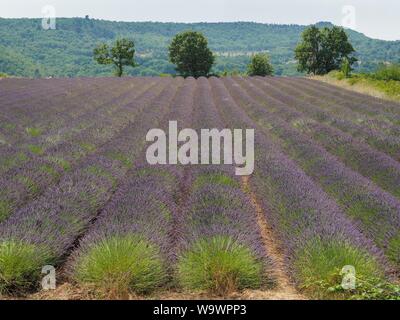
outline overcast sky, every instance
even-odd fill
[[[400,0],[0,0],[0,17],[42,17],[42,7],[53,4],[57,17],[82,17],[87,14],[94,18],[123,21],[204,22],[235,21],[252,21],[268,23],[284,23],[309,24],[321,21],[330,21],[336,24],[349,26],[374,38],[390,40],[400,40]]]

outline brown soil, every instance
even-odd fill
[[[171,291],[165,291],[149,296],[139,296],[131,295],[116,297],[118,296],[101,296],[93,291],[77,287],[70,283],[65,283],[58,286],[56,290],[48,291],[41,291],[32,295],[28,296],[22,299],[37,300],[86,300],[107,299],[116,300],[120,299],[129,300],[159,300],[218,300],[222,299],[233,300],[303,300],[305,298],[297,293],[289,290],[284,290],[278,287],[273,290],[246,290],[242,292],[234,292],[223,297],[206,293],[194,293]]]
[[[288,299],[305,299],[305,297],[298,293],[295,287],[292,283],[287,273],[285,265],[285,260],[281,250],[280,250],[278,242],[275,237],[272,229],[265,217],[263,209],[257,200],[255,193],[251,189],[249,176],[244,176],[242,179],[242,188],[247,193],[250,198],[256,212],[258,225],[260,229],[265,249],[269,257],[273,263],[274,269],[269,271],[277,282],[277,286],[274,291],[274,294],[279,297],[288,297]]]

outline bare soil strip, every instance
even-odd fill
[[[260,229],[265,250],[272,261],[275,268],[272,270],[273,276],[277,283],[277,286],[274,290],[282,297],[288,296],[288,299],[305,299],[305,297],[298,293],[295,287],[292,283],[286,271],[285,262],[284,257],[278,245],[278,241],[276,240],[271,227],[265,217],[263,210],[250,186],[249,176],[244,176],[242,179],[242,188],[250,198],[255,210],[257,217],[257,222]]]

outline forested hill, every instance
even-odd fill
[[[251,54],[255,52],[269,51],[277,74],[290,75],[297,74],[293,51],[305,26],[293,25],[277,25],[242,22],[230,23],[196,23],[192,24],[145,22],[117,22],[80,18],[57,18],[56,30],[43,30],[41,19],[0,19],[0,72],[20,76],[82,76],[109,75],[112,67],[96,65],[92,57],[92,50],[98,42],[110,42],[118,37],[128,37],[134,39],[136,46],[138,67],[127,71],[133,75],[157,75],[161,73],[174,73],[174,66],[168,62],[167,47],[172,37],[180,31],[191,29],[201,31],[208,37],[210,46],[217,56],[217,63],[213,71],[236,70],[241,71],[245,70]],[[361,70],[369,70],[375,67],[377,63],[386,61],[393,62],[400,62],[400,41],[385,41],[371,39],[357,32],[348,30],[351,40],[358,53]]]

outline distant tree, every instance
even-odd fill
[[[305,30],[302,35],[302,41],[297,46],[295,50],[295,57],[298,61],[298,71],[305,71],[309,73],[317,74],[319,69],[320,65],[321,34],[319,30],[316,26],[312,26]]]
[[[34,74],[34,78],[40,78],[41,76],[39,69],[35,69]]]
[[[328,73],[333,70],[339,70],[341,67],[344,60],[347,59],[350,67],[358,60],[352,55],[355,51],[349,40],[347,35],[343,28],[334,26],[330,29],[326,27],[320,30],[316,26],[312,26],[304,31],[302,35],[302,40],[297,46],[295,50],[295,56],[298,61],[298,70],[318,75],[322,75]]]
[[[345,78],[349,78],[351,76],[352,68],[350,62],[348,58],[344,58],[342,62],[341,69],[342,72]]]
[[[269,59],[268,55],[263,53],[259,53],[254,55],[253,55],[251,59],[251,63],[248,66],[248,75],[253,76],[266,76],[273,75],[274,71]]]
[[[170,62],[176,65],[176,69],[179,74],[186,77],[189,76],[197,77],[209,75],[211,69],[215,61],[215,58],[212,52],[208,47],[208,41],[201,32],[187,31],[176,35],[169,46],[169,56]]]
[[[118,39],[111,48],[107,44],[103,43],[98,45],[94,50],[94,59],[100,64],[105,64],[103,65],[112,64],[115,66],[115,74],[120,78],[123,74],[123,70],[124,66],[130,66],[135,67],[136,65],[134,59],[135,51],[134,42],[128,39],[122,38],[124,39]]]

